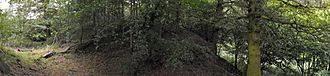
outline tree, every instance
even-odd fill
[[[260,31],[261,33],[261,27],[260,20],[263,4],[263,0],[249,0],[249,12],[248,16],[249,22],[248,30],[249,28],[248,39],[248,63],[247,76],[261,76],[260,57],[260,53],[261,39],[260,35],[261,37]]]
[[[200,69],[201,65],[207,66],[206,70],[217,69],[216,71],[225,71],[220,69],[227,68],[224,74],[235,74],[240,75],[236,68],[234,68],[226,62],[231,62],[243,72],[249,76],[257,76],[270,74],[277,75],[315,75],[322,71],[329,69],[329,47],[330,28],[329,23],[329,4],[328,0],[311,0],[307,1],[287,0],[23,0],[11,0],[12,5],[18,5],[5,14],[1,14],[0,37],[10,38],[17,38],[15,34],[18,33],[23,36],[39,35],[45,31],[33,30],[35,26],[46,27],[52,29],[52,32],[47,34],[54,43],[80,43],[75,49],[86,53],[95,52],[106,52],[110,53],[119,49],[124,51],[129,57],[121,57],[127,62],[124,72],[133,75],[141,70],[155,70],[155,68],[170,69],[168,68],[176,69],[188,66],[194,66]],[[217,57],[220,56],[227,59],[227,61],[221,58]],[[31,14],[38,14],[32,16]]]

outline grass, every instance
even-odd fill
[[[9,47],[0,46],[0,51],[4,53],[5,54],[18,59],[25,64],[35,64],[39,62],[41,59],[42,61],[42,55],[45,54],[50,51],[57,52],[58,52],[59,48],[58,50],[58,46],[47,46],[43,48],[38,49],[32,48],[32,50],[31,48],[32,52],[17,52],[13,49],[7,48]]]
[[[59,72],[63,72],[62,70],[68,67],[66,64],[60,64],[60,63],[64,62],[59,60],[60,56],[63,56],[64,58],[64,54],[60,53],[62,49],[58,47],[60,46],[50,45],[46,45],[39,48],[30,48],[27,50],[33,50],[31,51],[23,51],[19,52],[14,49],[10,47],[0,45],[0,55],[1,53],[0,62],[5,62],[4,63],[4,64],[8,64],[12,69],[12,73],[14,73],[20,76],[27,73],[32,75],[34,75],[32,76],[41,74],[41,76],[44,74],[46,75],[51,72],[56,72],[53,74],[58,74]],[[50,58],[44,58],[41,56],[49,52],[50,51],[52,51],[56,53],[56,55],[55,55]],[[47,67],[47,70],[44,69]],[[3,64],[1,63],[0,63],[0,65]],[[13,47],[16,48],[18,47]]]
[[[12,73],[18,76],[30,75],[35,76],[54,76],[65,75],[63,76],[72,75],[70,74],[75,75],[81,76],[86,75],[100,75],[98,70],[99,68],[106,69],[103,67],[109,67],[111,65],[119,65],[111,68],[122,70],[126,73],[130,73],[134,68],[126,67],[128,68],[123,68],[121,69],[122,65],[120,64],[108,64],[102,60],[106,59],[108,59],[100,56],[96,56],[93,54],[83,55],[67,53],[63,50],[67,49],[66,47],[62,48],[57,45],[45,45],[38,48],[38,47],[32,48],[34,47],[27,47],[29,48],[21,47],[15,47],[1,46],[0,44],[0,52],[2,52],[7,56],[5,62],[8,63],[9,67],[12,68]],[[57,53],[53,56],[49,58],[42,58],[42,55],[50,51]],[[130,63],[128,63],[130,59],[126,60],[119,59],[117,60],[121,63],[127,63],[127,65],[123,65],[124,66],[134,66]],[[28,51],[23,51],[19,52],[15,49],[13,48],[17,48],[28,49]],[[105,71],[109,71],[108,70],[104,70],[103,69],[101,73],[105,73]],[[105,56],[108,54],[97,54],[100,55]],[[16,60],[21,60],[18,64]],[[3,57],[0,58],[1,59],[3,59]],[[128,58],[123,58],[126,59]],[[101,60],[103,61],[98,61]]]
[[[39,57],[35,55],[31,55],[30,53],[24,52],[15,52],[14,50],[7,48],[3,46],[0,46],[0,51],[2,51],[5,55],[9,55],[4,58],[13,57],[18,59],[25,64],[34,64],[35,63],[35,59],[36,61]],[[6,61],[9,59],[5,60]]]

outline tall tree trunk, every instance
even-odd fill
[[[125,0],[121,0],[121,14],[123,18],[125,15]]]
[[[305,60],[302,60],[302,66],[301,64],[302,69],[301,70],[302,76],[305,76]],[[305,54],[303,53],[302,57],[303,55],[303,59],[305,59]]]
[[[235,41],[234,39],[235,43],[235,50],[236,48],[235,53],[235,58],[234,63],[235,67],[237,67],[238,59],[238,54],[240,50],[240,46],[242,46],[238,43],[240,43],[238,39],[239,39],[237,35],[235,37]]]
[[[83,39],[84,33],[84,29],[83,25],[79,25],[81,26],[81,33],[80,42],[81,48],[83,45]]]
[[[328,61],[328,70],[330,73],[330,61]],[[330,59],[330,56],[329,57]]]
[[[261,76],[260,59],[260,49],[261,43],[260,34],[261,28],[259,20],[260,21],[261,10],[260,12],[262,5],[261,7],[262,0],[249,0],[249,23],[248,30],[249,28],[248,37],[248,63],[247,76]]]
[[[223,7],[223,2],[225,1],[221,0],[217,0],[216,13],[217,16],[216,17],[222,16],[223,14],[223,12],[222,12],[224,8]]]
[[[210,33],[211,33],[211,38],[210,43],[211,41],[211,49],[213,52],[214,53],[217,55],[218,55],[218,45],[217,47],[218,42],[219,38],[218,40],[219,36],[218,38],[219,31],[220,30],[216,28],[214,29],[213,27],[211,32],[207,32]],[[223,6],[223,0],[217,0],[217,4],[215,10],[216,8],[216,11],[214,15],[216,18],[214,21],[218,21],[219,18],[223,17],[223,13],[222,10],[224,9]],[[213,25],[216,26],[218,25]]]

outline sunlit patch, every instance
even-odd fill
[[[1,10],[5,10],[9,9],[10,4],[9,3],[8,4],[9,0],[0,0],[0,8]]]

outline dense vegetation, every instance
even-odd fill
[[[0,20],[0,38],[1,46],[16,47],[25,47],[55,45],[72,44],[72,48],[79,52],[88,53],[106,51],[111,51],[115,48],[125,49],[131,55],[128,59],[133,61],[124,66],[131,66],[128,73],[135,73],[143,67],[151,67],[156,68],[152,65],[160,65],[167,68],[188,67],[184,65],[204,65],[208,67],[223,68],[227,69],[226,74],[219,75],[237,75],[258,76],[263,75],[290,76],[294,75],[301,76],[307,76],[316,75],[325,76],[330,75],[330,2],[329,0],[9,0],[10,8],[6,9],[1,9]],[[225,64],[226,60],[232,64]],[[203,63],[208,61],[210,63]]]

